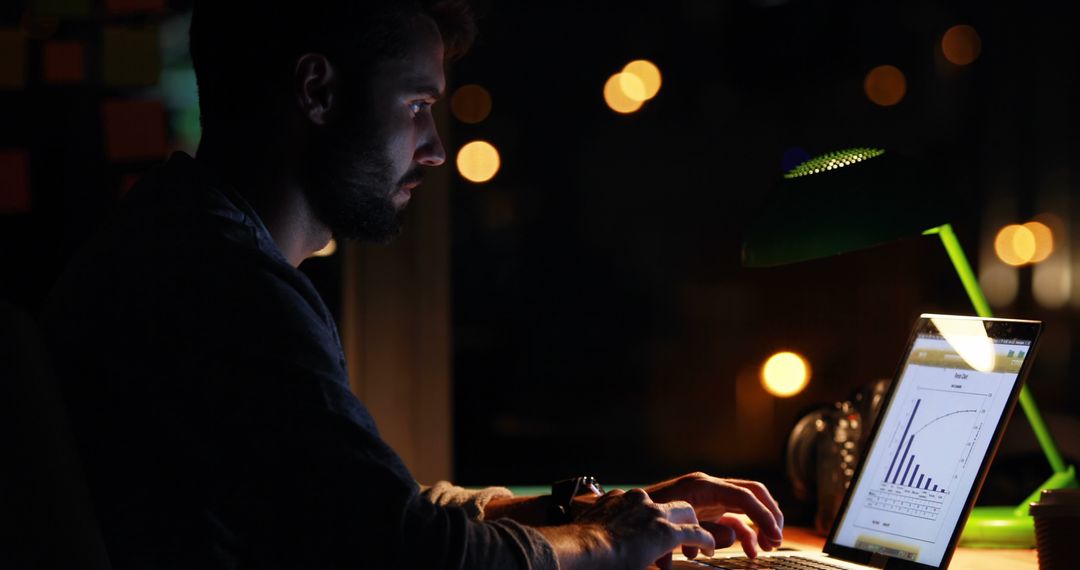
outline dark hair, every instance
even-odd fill
[[[439,27],[448,61],[466,53],[475,38],[476,25],[467,0],[283,0],[268,3],[260,0],[195,0],[190,31],[190,48],[198,85],[200,112],[204,131],[233,127],[249,129],[266,126],[281,94],[287,92],[296,58],[307,52],[321,53],[341,68],[350,81],[362,84],[365,73],[375,62],[401,54],[409,45],[410,21],[417,16],[429,16]]]

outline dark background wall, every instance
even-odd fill
[[[490,183],[476,186],[455,175],[451,191],[455,479],[463,484],[539,484],[584,471],[608,481],[643,482],[693,468],[766,479],[783,492],[783,445],[789,428],[803,412],[892,373],[911,322],[921,311],[972,312],[937,241],[918,237],[837,258],[767,270],[747,270],[739,265],[740,238],[796,148],[811,155],[849,146],[880,146],[930,162],[966,206],[953,223],[980,272],[994,264],[991,242],[998,227],[1050,212],[1061,220],[1055,257],[1072,283],[1066,303],[1039,303],[1033,291],[1034,268],[1012,271],[1019,291],[994,307],[1002,315],[1045,319],[1048,333],[1031,380],[1034,393],[1076,462],[1080,391],[1073,390],[1080,266],[1071,256],[1069,222],[1076,219],[1077,132],[1076,39],[1063,7],[1043,4],[926,1],[862,2],[791,0],[653,2],[505,2],[477,0],[481,34],[474,51],[450,70],[450,89],[474,82],[487,88],[495,100],[492,115],[480,124],[449,123],[450,157],[468,139],[489,139],[503,155],[502,169]],[[131,181],[174,149],[194,150],[199,134],[185,37],[189,1],[41,0],[0,6],[0,196],[0,295],[35,311],[69,255],[106,217]],[[637,114],[620,116],[605,107],[601,92],[607,77],[637,57],[653,60],[664,74],[662,91]],[[1016,421],[997,468],[1010,470],[987,487],[989,499],[1018,500],[1029,488],[1003,481],[1038,481],[1045,475],[1024,420]],[[796,349],[810,361],[814,374],[806,392],[785,401],[767,396],[757,383],[757,370],[769,353]],[[883,108],[868,101],[861,86],[867,71],[880,64],[896,65],[907,76],[907,94],[898,105]],[[980,33],[983,52],[973,64],[960,67],[944,61],[939,45],[944,30],[963,22]],[[336,312],[342,295],[338,255],[303,264]]]

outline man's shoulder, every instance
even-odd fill
[[[113,217],[72,260],[49,297],[43,320],[45,327],[67,337],[87,337],[97,330],[107,338],[129,340],[137,345],[176,338],[190,343],[203,339],[217,343],[239,338],[259,338],[269,347],[274,339],[293,338],[315,350],[326,344],[325,350],[336,349],[337,341],[332,318],[311,282],[273,249],[269,234],[242,200],[199,175],[190,157],[174,157],[166,165],[145,177],[129,194]]]

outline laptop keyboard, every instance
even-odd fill
[[[817,559],[811,559],[798,556],[784,556],[780,557],[760,557],[753,559],[745,557],[702,559],[696,559],[689,561],[705,568],[717,568],[738,570],[765,569],[788,570],[845,570],[841,566],[830,564]]]

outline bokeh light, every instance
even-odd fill
[[[640,109],[644,101],[645,86],[640,78],[631,74],[625,78],[621,72],[613,75],[608,79],[604,87],[604,99],[608,106],[614,111],[621,114],[627,114],[632,113]],[[627,95],[625,84],[632,93],[641,94],[642,100],[634,99]]]
[[[881,65],[870,70],[864,79],[864,90],[867,97],[874,103],[881,106],[890,106],[895,105],[903,99],[906,93],[906,80],[904,75],[897,67],[890,65]]]
[[[620,81],[625,94],[630,98],[635,100],[644,101],[654,98],[658,93],[662,83],[662,79],[659,67],[647,60],[635,60],[626,65],[623,69],[623,73],[620,77]],[[633,81],[630,77],[636,77],[640,82],[640,90],[637,82]]]
[[[1016,224],[1010,224],[999,230],[994,240],[994,249],[995,253],[1000,260],[1005,263],[1012,266],[1017,266],[1022,265],[1027,262],[1026,258],[1016,253],[1014,245],[1014,238],[1016,234],[1022,227]],[[1030,229],[1025,231],[1030,233]]]
[[[488,142],[480,140],[468,143],[461,148],[457,156],[456,162],[459,173],[468,180],[477,183],[487,182],[495,176],[501,165],[499,154],[495,147]]]
[[[994,242],[994,250],[998,257],[1005,263],[1013,266],[1017,266],[1044,261],[1053,251],[1053,234],[1049,227],[1040,222],[1034,221],[1022,225],[1016,224],[1011,224],[1004,227],[998,232]]]
[[[1034,241],[1034,246],[1031,258],[1029,263],[1038,263],[1043,261],[1049,257],[1053,252],[1054,246],[1053,232],[1046,224],[1036,221],[1024,223],[1023,227],[1028,229],[1031,233]]]
[[[977,59],[981,51],[981,39],[975,29],[968,25],[956,25],[947,30],[942,38],[941,46],[944,57],[951,63],[962,66],[970,64]]]
[[[314,252],[313,256],[318,257],[328,257],[332,255],[336,252],[337,248],[336,241],[332,238],[323,248],[315,252]]]
[[[489,91],[480,85],[470,84],[458,88],[451,97],[451,111],[456,118],[465,123],[473,124],[481,122],[490,115],[492,108],[492,99]]]
[[[1019,290],[1019,278],[1017,269],[1013,267],[991,261],[982,266],[979,275],[979,282],[984,293],[991,305],[998,307],[1010,306],[1015,300]]]
[[[798,354],[790,351],[783,351],[773,355],[766,361],[761,370],[761,378],[762,384],[766,391],[777,397],[791,397],[801,392],[809,382],[810,374],[810,367],[806,360]]]

